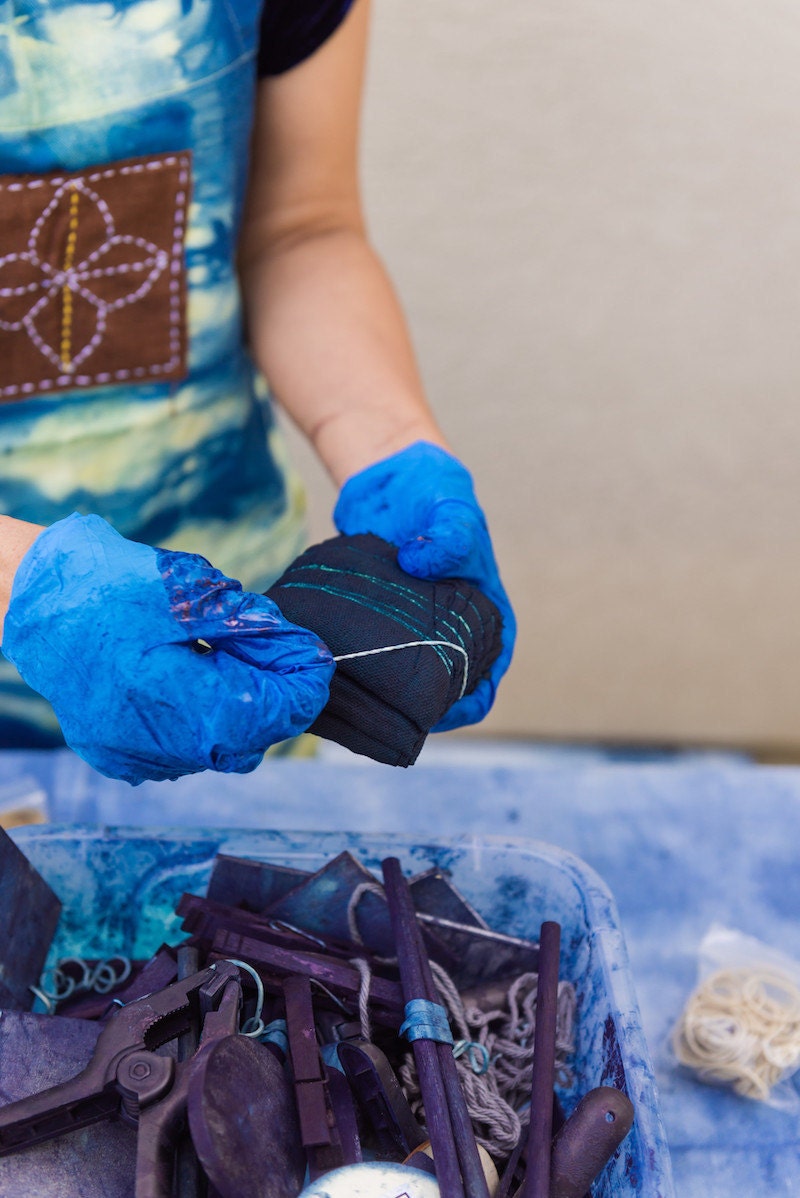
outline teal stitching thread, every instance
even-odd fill
[[[379,579],[361,571],[346,571],[341,568],[318,564],[308,564],[297,567],[297,573],[304,571],[326,573],[346,578],[357,578],[378,584],[385,591],[395,591],[408,601],[409,605],[419,608],[425,615],[429,611],[430,603],[413,589],[396,582]],[[329,592],[350,598],[374,610],[382,610],[384,614],[406,615],[410,619],[410,614],[383,602],[370,602],[344,591],[333,590]],[[469,632],[469,624],[461,613],[448,612],[439,618],[439,622],[463,644],[463,641],[457,629],[449,621],[450,617],[456,620]],[[311,584],[300,581],[283,584],[289,587],[310,588],[314,586],[322,587],[322,584]],[[467,598],[467,604],[480,620],[480,614],[473,600]]]
[[[376,584],[382,588],[398,592],[410,602],[419,607],[426,608],[427,604],[414,589],[404,584],[384,579],[380,579],[361,571],[347,570],[327,565],[311,563],[297,567],[297,572],[308,571],[333,574],[346,578],[359,578]]]
[[[463,697],[468,684],[469,658],[460,629],[443,614],[439,622],[445,630],[460,643],[443,639],[427,639],[334,656],[335,661],[347,660],[412,647],[431,646],[452,677],[454,665],[447,655],[439,650],[449,648],[461,654],[464,660],[464,672],[459,698]],[[283,584],[288,588],[314,590],[346,599],[370,610],[394,618],[398,624],[419,636],[423,631],[412,622],[410,614],[387,602],[368,600],[341,587],[296,581]],[[428,606],[414,590],[395,582],[384,582],[367,573],[359,571],[347,571],[327,565],[306,564],[298,569],[324,573],[346,578],[354,577],[381,584],[387,590],[398,592],[410,605],[427,610]],[[467,622],[462,615],[456,613],[452,616],[464,628],[468,628]],[[473,611],[478,611],[470,599],[469,604]]]
[[[429,602],[411,588],[399,583],[380,579],[359,571],[347,571],[327,565],[307,564],[297,568],[297,572],[308,571],[333,574],[346,578],[357,578],[376,583],[385,590],[398,592],[412,606],[419,608],[425,615],[429,610]],[[332,590],[331,593],[350,598],[374,610],[382,610],[384,614],[406,615],[410,619],[409,614],[391,606],[387,603],[383,605],[371,603],[343,591]],[[457,629],[447,621],[451,616],[470,632],[469,625],[464,617],[459,613],[448,613],[440,617],[439,622],[463,644],[462,639]],[[315,585],[302,582],[291,582],[283,585],[302,588],[310,588]],[[480,614],[473,600],[467,598],[467,604],[480,620]],[[321,588],[323,584],[315,584]],[[411,629],[419,633],[419,629]]]
[[[305,589],[317,591],[337,597],[346,599],[366,608],[394,618],[405,627],[419,635],[423,630],[413,622],[413,616],[402,608],[395,606],[388,602],[355,594],[346,588],[323,584],[297,581],[280,584],[287,589]]]
[[[341,589],[322,585],[296,582],[281,584],[287,588],[313,590],[347,599],[371,611],[390,616],[401,626],[406,628],[412,633],[418,636],[423,636],[423,630],[406,619],[400,618],[403,613],[387,605],[380,605]],[[446,655],[437,649],[437,654],[451,675],[453,671],[453,664]]]

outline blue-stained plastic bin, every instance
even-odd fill
[[[562,925],[561,977],[574,982],[578,997],[574,1088],[562,1096],[568,1111],[588,1089],[605,1083],[626,1089],[637,1113],[632,1131],[594,1189],[595,1198],[639,1195],[643,1198],[674,1198],[671,1171],[654,1078],[613,897],[601,879],[578,858],[542,842],[471,837],[428,845],[400,835],[376,835],[200,830],[160,831],[49,826],[17,829],[13,838],[61,898],[65,908],[50,958],[78,954],[91,958],[122,953],[134,957],[148,957],[163,941],[176,942],[183,937],[172,909],[182,892],[204,893],[217,852],[314,870],[346,848],[380,876],[380,860],[389,854],[399,857],[409,875],[436,866],[448,871],[456,885],[495,930],[535,939],[543,919],[556,920]]]

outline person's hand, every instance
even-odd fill
[[[442,731],[481,721],[491,707],[499,680],[508,668],[515,640],[516,623],[509,599],[501,583],[484,514],[477,503],[471,477],[463,465],[448,452],[428,442],[418,442],[350,477],[342,488],[332,517],[338,530],[346,535],[370,532],[398,546],[398,563],[407,573],[422,578],[460,577],[478,587],[499,609],[503,618],[502,651],[488,677],[475,690],[458,701],[433,730]]]
[[[25,555],[15,575],[1,646],[27,683],[52,703],[68,745],[101,773],[136,784],[146,779],[169,779],[206,769],[244,773],[256,767],[269,745],[307,730],[327,702],[334,666],[329,652],[313,633],[287,622],[271,599],[247,592],[197,555],[155,549],[123,538],[99,517],[73,515],[41,532]]]

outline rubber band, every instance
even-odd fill
[[[39,988],[40,993],[56,1003],[70,997],[76,988],[76,980],[65,973],[56,965],[49,972],[42,975]]]
[[[248,963],[238,959],[227,958],[226,961],[246,971],[254,980],[257,993],[255,1013],[240,1026],[239,1034],[245,1037],[259,1039],[267,1029],[261,1018],[263,1009],[265,995],[263,983],[260,976],[254,968]]]
[[[91,989],[93,973],[92,969],[83,958],[75,956],[67,956],[58,960],[54,973],[54,980],[57,986],[59,977],[70,978],[65,970],[66,965],[74,964],[82,970],[82,977],[79,979],[69,978],[74,983],[70,993],[76,988],[83,989]]]
[[[455,1042],[453,1049],[453,1055],[457,1060],[461,1055],[466,1055],[472,1070],[476,1075],[481,1075],[487,1072],[490,1066],[491,1060],[489,1051],[486,1045],[480,1042],[462,1039]]]
[[[120,955],[108,959],[106,963],[110,966],[112,962],[120,962],[122,966],[121,971],[116,974],[116,984],[119,985],[128,980],[132,971],[132,963],[129,958]]]
[[[731,1084],[735,1093],[765,1102],[774,1085],[800,1066],[800,990],[786,974],[770,968],[721,969],[709,977],[692,993],[672,1036],[673,1049],[679,1062],[694,1069],[702,1079]]]
[[[400,1028],[400,1035],[404,1035],[409,1042],[421,1039],[427,1039],[442,1043],[453,1045],[454,1040],[450,1027],[446,1010],[441,1004],[425,999],[414,999],[405,1004],[405,1020]]]
[[[102,962],[93,975],[93,988],[97,993],[102,994],[108,993],[115,985],[116,974],[112,967],[106,962]]]
[[[118,955],[107,959],[98,961],[93,969],[82,957],[72,956],[61,958],[54,967],[44,973],[40,982],[39,993],[55,1003],[63,1002],[78,991],[93,991],[104,996],[127,980],[132,971],[132,964],[129,958]],[[73,977],[66,968],[71,965],[81,970],[82,976],[78,978]],[[121,969],[114,969],[114,962],[120,963]]]
[[[29,985],[28,990],[38,999],[42,1002],[46,1009],[46,1014],[53,1014],[55,1009],[55,1003],[52,997],[40,988],[33,985]]]
[[[100,962],[94,971],[92,976],[91,989],[100,994],[106,994],[126,980],[131,972],[131,963],[127,958],[117,957]],[[121,961],[123,965],[122,971],[118,974],[113,965],[113,961]]]
[[[467,687],[469,670],[469,656],[464,647],[447,640],[418,640],[409,642],[339,655],[334,655],[333,660],[337,662],[352,659],[414,647],[428,646],[433,647],[447,647],[454,650],[462,655],[464,659],[464,675],[459,695],[459,699],[463,697]]]

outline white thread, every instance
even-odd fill
[[[364,942],[359,930],[357,920],[357,908],[365,894],[372,893],[386,901],[384,888],[376,881],[374,882],[363,882],[356,886],[349,900],[347,913],[348,927],[351,939],[355,944],[362,946]]]
[[[369,1002],[371,979],[371,969],[368,961],[364,958],[354,958],[349,962],[359,971],[360,979],[358,1007],[361,1037],[369,1042],[372,1038],[372,1033],[369,1008]]]
[[[772,1086],[800,1065],[800,990],[785,974],[773,968],[742,968],[719,970],[698,986],[689,999],[671,1038],[678,1061],[696,1070],[702,1079],[730,1083],[737,1094],[762,1101],[767,1100]]]
[[[459,699],[463,697],[468,682],[469,658],[465,649],[461,646],[446,640],[419,640],[400,644],[387,646],[356,652],[338,655],[334,655],[333,660],[337,662],[339,661],[357,658],[414,647],[425,646],[439,646],[451,648],[462,655],[464,659],[464,677],[459,695]]]
[[[521,974],[509,987],[503,1007],[485,1012],[477,1008],[466,1008],[452,980],[442,966],[430,961],[434,980],[458,1040],[467,1042],[486,1055],[489,1065],[485,1072],[476,1073],[468,1053],[457,1056],[457,1069],[470,1116],[475,1126],[477,1142],[493,1156],[508,1156],[516,1144],[529,1113],[524,1104],[530,1097],[530,1075],[533,1053],[538,977],[532,973]],[[566,1062],[574,1052],[573,1030],[576,1002],[574,986],[562,980],[558,986],[556,1064],[559,1085],[571,1085],[571,1075]],[[413,1058],[409,1052],[399,1068],[403,1087],[415,1113],[421,1110],[421,1096]]]

